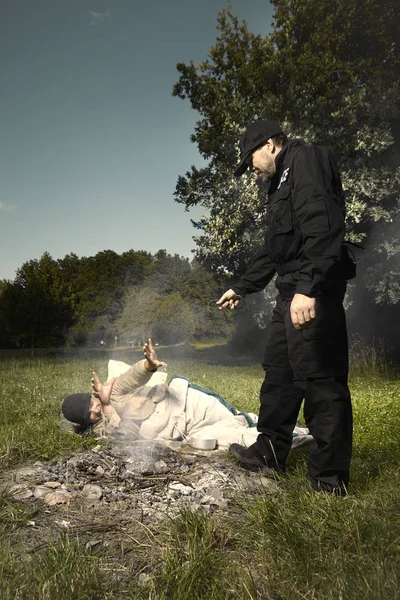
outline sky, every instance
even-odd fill
[[[164,247],[169,253],[191,257],[196,231],[190,222],[199,218],[203,211],[198,207],[188,212],[172,198],[177,179],[194,164],[200,166],[204,163],[190,137],[199,116],[191,107],[189,101],[171,97],[172,86],[178,79],[177,62],[201,62],[216,39],[216,14],[227,5],[224,0],[146,0],[2,0],[0,26],[0,237],[0,279],[14,279],[16,271],[25,261],[38,258],[47,250],[55,260],[73,252],[79,256],[92,256],[106,248],[121,253],[130,249],[154,252]],[[232,11],[241,19],[245,19],[253,32],[265,34],[269,32],[273,9],[267,0],[231,0]]]

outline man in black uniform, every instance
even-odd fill
[[[343,303],[347,279],[355,275],[349,272],[351,262],[343,245],[345,230],[345,213],[344,198],[339,172],[332,152],[325,147],[307,144],[302,140],[289,140],[275,122],[267,120],[250,123],[240,141],[241,159],[234,175],[241,176],[248,168],[264,181],[270,181],[265,244],[242,278],[218,300],[220,308],[236,308],[242,296],[262,290],[277,272],[276,286],[279,292],[273,315],[263,362],[265,377],[260,394],[259,435],[255,444],[248,448],[233,443],[229,450],[239,463],[248,468],[272,468],[282,473],[291,445],[292,434],[303,398],[305,421],[317,445],[308,460],[308,474],[314,489],[345,496],[349,477],[352,439],[352,413],[350,395],[347,383],[348,369],[347,333]]]

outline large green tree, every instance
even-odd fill
[[[117,334],[121,343],[134,339],[142,341],[151,334],[163,343],[173,343],[189,339],[220,338],[227,337],[232,328],[230,316],[215,309],[209,309],[206,303],[219,297],[222,288],[215,277],[197,265],[192,265],[187,258],[168,254],[166,250],[160,250],[153,255],[146,252],[130,250],[119,255],[113,251],[107,250],[90,257],[80,258],[73,253],[55,261],[47,252],[38,260],[31,260],[21,266],[14,281],[0,281],[0,347],[8,347],[13,344],[19,347],[30,347],[64,345],[98,345],[102,340],[108,345],[113,345]]]
[[[70,281],[75,294],[76,306],[74,325],[70,329],[68,336],[68,343],[74,345],[86,344],[97,345],[102,339],[109,344],[113,343],[116,332],[115,322],[119,317],[123,309],[125,293],[133,285],[138,285],[153,271],[155,259],[150,253],[131,250],[120,255],[111,250],[105,250],[92,257],[84,257],[80,259],[75,255],[71,254],[60,260],[60,267]]]
[[[325,143],[338,152],[347,198],[347,239],[365,242],[369,250],[364,257],[363,284],[373,302],[390,304],[400,300],[398,257],[399,253],[398,230],[400,169],[398,136],[400,108],[400,14],[396,0],[332,0],[328,3],[309,0],[272,0],[275,10],[273,29],[268,36],[255,35],[227,9],[218,15],[218,37],[202,64],[178,64],[179,77],[172,94],[189,101],[200,114],[192,139],[208,163],[204,168],[193,168],[178,180],[174,198],[188,209],[195,205],[204,206],[206,213],[196,225],[201,232],[197,239],[197,258],[215,270],[240,274],[261,240],[266,216],[264,190],[245,177],[236,182],[231,172],[238,159],[237,141],[246,122],[267,116],[279,120],[290,137],[302,137],[309,142]],[[373,245],[367,245],[373,231]]]
[[[75,300],[71,282],[65,278],[57,262],[47,252],[40,259],[32,260],[25,263],[18,270],[14,282],[4,282],[0,302],[0,311],[3,322],[11,340],[19,347],[28,347],[33,348],[59,345],[63,344],[65,335],[74,318]]]
[[[186,341],[227,338],[233,329],[231,315],[216,308],[215,301],[221,294],[221,286],[213,275],[198,266],[191,266],[180,258],[167,256],[160,263],[160,271],[151,274],[141,286],[132,286],[126,293],[123,312],[116,323],[119,337],[126,342],[130,340],[142,341],[151,335],[159,343],[168,344]]]

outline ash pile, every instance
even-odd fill
[[[230,460],[226,452],[217,451],[205,452],[192,451],[185,445],[178,443],[167,444],[141,441],[127,446],[97,446],[91,450],[68,458],[46,463],[37,462],[31,467],[25,467],[14,472],[8,487],[16,500],[37,499],[48,506],[69,505],[80,502],[89,505],[108,505],[121,502],[152,520],[177,513],[184,507],[212,512],[216,510],[228,510],[230,502],[239,493],[274,493],[279,490],[276,482],[260,474],[244,471]]]

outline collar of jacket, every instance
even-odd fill
[[[305,141],[302,139],[295,139],[291,140],[284,146],[275,159],[276,171],[276,175],[279,175],[284,162],[285,158],[290,151],[294,148],[303,145],[305,145]]]

